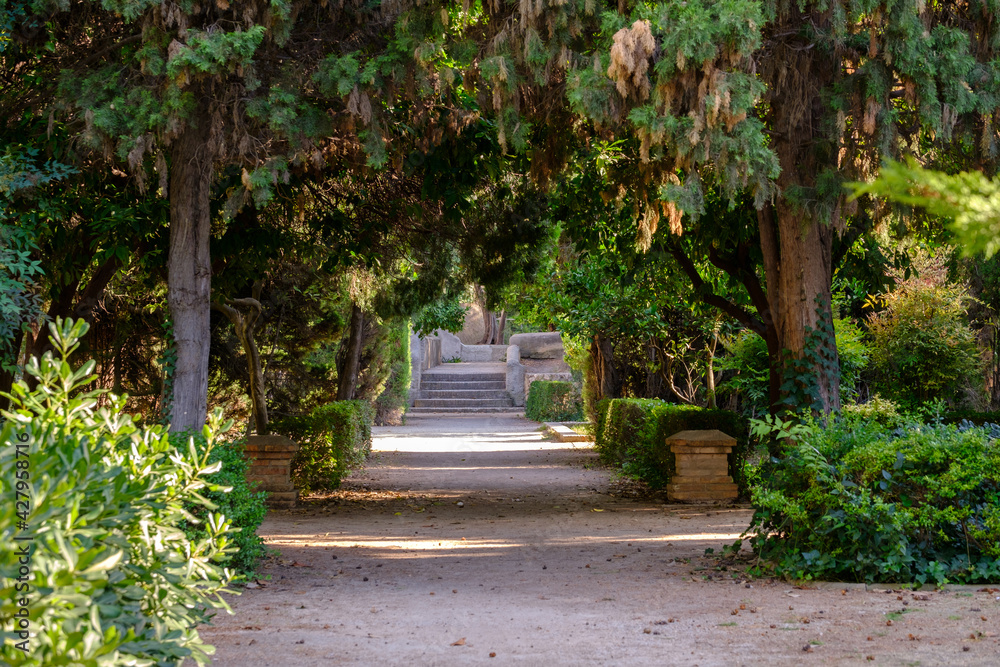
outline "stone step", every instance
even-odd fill
[[[436,382],[506,382],[506,373],[458,373],[436,372],[424,372],[421,377],[421,382],[429,381]]]
[[[412,407],[407,411],[407,415],[457,414],[498,413],[524,413],[524,407],[468,407],[452,408],[430,407]]]
[[[472,380],[457,382],[431,380],[426,375],[422,377],[420,385],[421,390],[506,390],[506,381],[484,381]]]
[[[500,400],[508,398],[509,394],[504,390],[447,390],[425,389],[420,389],[420,398],[429,399],[471,399]]]
[[[509,396],[503,399],[461,399],[457,398],[447,399],[426,399],[422,398],[414,400],[414,407],[441,408],[467,408],[508,407],[513,407],[513,401]]]

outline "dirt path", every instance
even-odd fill
[[[871,591],[853,585],[801,590],[781,581],[746,581],[703,557],[704,550],[730,544],[749,521],[749,509],[679,506],[618,495],[591,450],[543,440],[535,423],[505,414],[447,418],[414,417],[406,427],[376,429],[377,457],[340,492],[290,511],[270,513],[261,532],[282,555],[268,563],[259,584],[232,601],[235,616],[221,615],[201,635],[218,649],[213,664],[222,667],[338,665],[759,665],[763,664],[1000,665],[1000,589],[919,593]]]

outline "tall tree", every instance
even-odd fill
[[[762,301],[754,304],[768,335],[772,357],[782,368],[796,368],[823,411],[839,406],[837,355],[831,336],[809,336],[809,331],[830,331],[832,270],[836,239],[847,231],[856,207],[844,200],[843,181],[866,179],[883,158],[910,152],[948,151],[987,168],[996,157],[1000,72],[995,55],[1000,40],[993,2],[950,3],[845,1],[789,2],[692,0],[604,6],[594,2],[486,6],[491,45],[475,67],[493,95],[483,95],[480,103],[495,110],[502,131],[514,144],[546,139],[547,154],[539,171],[557,169],[568,142],[551,136],[562,98],[579,118],[593,122],[572,125],[582,134],[636,138],[639,167],[620,183],[641,198],[635,214],[645,244],[663,218],[677,235],[705,213],[705,189],[710,184],[735,202],[746,192],[754,202],[763,270]],[[532,120],[547,127],[531,131]],[[818,349],[806,349],[811,338]]]

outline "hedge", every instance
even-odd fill
[[[331,402],[315,409],[306,417],[288,417],[272,423],[273,431],[290,437],[301,446],[292,461],[291,474],[295,486],[304,493],[337,488],[348,473],[362,464],[371,450],[374,409],[368,401],[353,400]]]
[[[572,383],[560,381],[539,381],[533,382],[530,386],[526,404],[525,416],[529,419],[536,421],[560,422],[565,421],[580,421],[583,417],[583,406],[579,395]]]
[[[750,450],[749,423],[745,417],[730,411],[669,403],[656,399],[613,399],[600,401],[597,406],[597,422],[595,430],[595,446],[603,460],[622,469],[625,474],[643,480],[653,488],[663,488],[675,473],[674,457],[665,443],[667,438],[682,430],[719,430],[736,438],[737,443],[729,457],[729,470],[742,496],[748,493],[749,485],[744,468]]]

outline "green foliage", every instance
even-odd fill
[[[737,392],[742,400],[743,412],[749,415],[762,415],[769,410],[769,361],[766,343],[760,335],[747,328],[724,341],[728,354],[717,359],[717,369],[735,372],[727,376],[720,387],[725,390]],[[849,320],[838,318],[832,321],[840,365],[841,396],[849,397],[854,393],[862,371],[867,364],[870,352],[863,340],[863,333],[858,326]]]
[[[18,352],[14,347],[13,343],[21,327],[30,322],[40,319],[42,312],[42,303],[35,289],[34,281],[41,273],[40,263],[31,259],[31,251],[34,245],[33,241],[23,229],[0,223],[0,363],[4,370],[13,370]]]
[[[969,256],[982,252],[988,258],[1000,251],[1000,180],[991,180],[979,171],[969,171],[953,175],[923,168],[911,157],[904,163],[891,161],[883,167],[878,178],[871,183],[853,185],[856,196],[866,193],[876,194],[898,203],[926,209],[931,214],[952,220],[952,229],[958,240],[958,246],[965,255]]]
[[[196,627],[210,618],[211,608],[228,608],[221,595],[233,574],[221,565],[232,551],[230,523],[201,494],[222,489],[209,484],[207,477],[219,471],[220,463],[210,462],[215,432],[223,428],[218,411],[202,432],[206,445],[202,452],[190,440],[186,447],[175,448],[163,427],[138,428],[124,411],[124,398],[85,389],[94,381],[92,360],[75,370],[67,362],[88,325],[59,320],[50,326],[56,353],[31,362],[25,371],[39,382],[33,391],[24,381],[13,385],[12,407],[0,434],[0,487],[7,501],[0,508],[0,531],[5,547],[0,553],[0,620],[3,624],[1,658],[7,665],[179,665],[186,658],[205,665],[214,649],[200,640]],[[12,629],[20,598],[26,598],[32,635],[26,652],[16,649],[15,642],[22,641]],[[195,519],[186,508],[202,507],[205,526],[201,538],[191,541],[180,528]],[[21,561],[15,545],[31,548],[27,588],[17,582]],[[15,491],[28,497],[26,508],[14,506]],[[15,541],[16,536],[30,536],[32,541]]]
[[[794,578],[817,578],[873,582],[993,582],[1000,576],[1000,448],[984,429],[972,427],[963,431],[953,426],[910,424],[906,429],[891,429],[849,418],[822,428],[814,426],[790,444],[784,459],[774,461],[762,484],[754,487],[752,496],[756,511],[747,533],[766,570]]]
[[[885,309],[869,318],[872,360],[878,379],[878,391],[893,400],[914,407],[919,404],[938,398],[951,402],[959,401],[963,390],[968,386],[969,378],[981,378],[981,366],[973,332],[965,321],[965,294],[962,289],[949,285],[933,285],[908,281],[884,297]]]
[[[719,430],[736,438],[737,443],[729,457],[729,470],[742,495],[748,491],[746,460],[751,450],[749,426],[747,419],[736,413],[730,411],[667,403],[657,399],[615,399],[598,403],[599,416],[595,433],[595,446],[603,461],[619,466],[625,474],[644,481],[654,488],[664,487],[675,473],[674,456],[665,443],[668,437],[685,430]]]
[[[291,474],[295,486],[304,493],[337,488],[343,478],[353,469],[361,465],[371,450],[374,410],[369,402],[357,400],[331,402],[317,407],[306,417],[290,417],[272,422],[271,429],[296,441],[301,446],[292,461]]]
[[[466,312],[469,308],[461,303],[462,296],[458,291],[446,295],[424,307],[413,319],[413,331],[422,337],[433,334],[436,330],[441,329],[454,333],[460,332],[464,328]]]
[[[400,320],[393,326],[385,343],[383,352],[388,358],[391,370],[384,389],[374,402],[374,424],[379,425],[398,425],[402,423],[402,419],[408,405],[411,380],[410,340],[408,323],[404,320]]]
[[[912,422],[912,417],[900,411],[896,403],[875,393],[867,403],[843,405],[841,414],[846,422],[861,427],[872,423],[882,427],[891,429],[903,427]]]
[[[744,412],[754,415],[764,414],[769,408],[769,380],[770,370],[767,346],[764,338],[752,330],[744,329],[733,336],[722,340],[728,354],[717,359],[716,366],[720,371],[733,371],[732,375],[726,375],[720,386],[720,391],[737,392],[742,400]]]
[[[217,441],[211,449],[202,434],[171,434],[171,441],[179,449],[192,438],[200,456],[207,452],[209,464],[219,463],[222,469],[207,476],[206,483],[217,488],[206,490],[202,495],[216,506],[216,511],[224,515],[234,531],[230,539],[237,549],[228,564],[245,577],[254,573],[259,562],[266,552],[263,539],[256,533],[266,514],[266,492],[253,490],[246,477],[250,465],[243,453],[245,440]],[[205,507],[196,503],[189,503],[186,508],[199,522],[186,522],[183,528],[189,539],[195,542],[206,537],[205,522],[207,511]]]
[[[544,422],[578,421],[582,420],[583,414],[582,401],[573,383],[558,381],[539,381],[531,383],[526,401],[525,416],[535,421]]]

